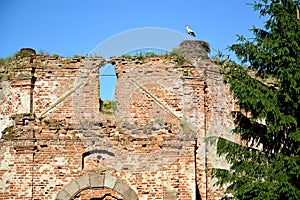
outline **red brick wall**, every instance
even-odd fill
[[[30,70],[18,69],[14,78],[6,88],[10,91],[22,91],[26,99],[11,92],[7,95],[11,99],[2,105],[6,106],[1,112],[2,119],[21,110],[21,106],[31,109],[37,117],[26,122],[22,121],[13,129],[19,140],[1,141],[0,168],[0,199],[54,199],[59,195],[77,194],[75,199],[105,198],[106,199],[123,199],[122,195],[126,194],[108,187],[92,188],[81,191],[73,191],[72,183],[89,174],[111,175],[133,190],[127,195],[135,193],[139,199],[176,199],[187,200],[196,199],[198,186],[200,198],[217,199],[222,196],[221,189],[212,187],[214,181],[205,169],[211,167],[228,167],[227,163],[215,154],[215,146],[203,143],[204,138],[208,136],[223,136],[236,141],[238,140],[229,134],[233,124],[230,114],[233,104],[228,88],[223,82],[217,66],[212,61],[193,58],[191,61],[179,65],[174,59],[160,57],[148,58],[144,60],[116,58],[111,60],[97,59],[83,59],[82,60],[37,58],[28,66]],[[98,68],[108,61],[114,64],[118,77],[116,92],[117,111],[113,114],[99,113],[100,103]],[[35,82],[15,78],[20,77],[29,71],[36,78]],[[28,94],[32,102],[28,105]]]

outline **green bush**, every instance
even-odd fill
[[[9,56],[5,58],[0,58],[0,66],[7,66],[8,65],[13,61],[13,57],[11,56]]]
[[[127,59],[131,59],[131,55],[129,54],[124,54],[122,55],[121,56],[121,57]]]
[[[181,54],[179,49],[175,48],[173,48],[169,55],[171,57],[175,57],[175,62],[176,62],[180,65],[184,63],[186,60]]]
[[[2,138],[8,140],[14,140],[16,138],[16,134],[15,131],[14,126],[8,126],[10,127],[6,127],[2,132],[3,133]]]
[[[100,103],[100,112],[106,114],[111,114],[116,111],[117,111],[117,103],[115,101],[111,101],[105,102],[101,100]]]
[[[34,49],[28,48],[22,48],[20,51],[15,54],[15,56],[16,58],[21,57],[21,58],[34,56],[36,55],[36,51]]]

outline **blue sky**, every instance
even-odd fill
[[[29,47],[34,49],[38,52],[41,50],[51,53],[55,53],[66,57],[70,57],[76,55],[85,55],[110,38],[130,30],[140,29],[146,27],[156,27],[174,31],[179,34],[187,35],[185,31],[185,24],[189,24],[198,37],[194,38],[198,40],[203,40],[209,43],[212,50],[212,56],[217,52],[214,50],[220,50],[226,54],[226,46],[233,44],[236,40],[236,34],[241,34],[248,38],[252,36],[249,30],[254,25],[261,28],[264,21],[259,18],[259,14],[253,11],[252,6],[248,5],[253,0],[187,0],[183,1],[165,0],[153,0],[149,1],[137,0],[129,0],[125,1],[119,0],[51,0],[0,0],[0,57],[4,58],[17,52],[20,48]],[[111,90],[105,99],[113,95]],[[112,73],[112,69],[108,69],[106,73]],[[130,43],[136,42],[134,39],[130,39]]]
[[[89,52],[99,44],[110,37],[124,31],[137,28],[148,27],[160,27],[174,30],[185,34],[185,25],[187,22],[196,33],[198,39],[207,41],[213,49],[219,49],[222,51],[236,40],[235,34],[241,34],[247,36],[251,36],[248,30],[252,25],[261,26],[262,22],[259,18],[258,13],[253,11],[252,7],[245,4],[252,3],[252,0],[188,0],[182,1],[166,0],[162,1],[156,0],[147,1],[137,0],[118,1],[114,0],[41,0],[0,0],[0,22],[1,26],[0,41],[0,57],[5,57],[17,52],[20,48],[27,47],[54,53],[68,57],[77,54],[84,55]]]

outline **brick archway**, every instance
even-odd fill
[[[55,199],[58,200],[72,200],[75,196],[77,194],[84,190],[91,189],[101,189],[106,188],[114,191],[121,195],[124,199],[125,200],[138,200],[138,198],[135,192],[128,184],[121,180],[109,174],[104,174],[92,173],[87,175],[86,175],[72,181],[61,190],[57,195]]]

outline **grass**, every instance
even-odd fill
[[[159,55],[152,51],[142,52],[137,53],[136,57],[129,54],[124,54],[120,57],[127,59],[133,59],[131,58],[135,57],[139,60],[145,61],[143,60],[146,58],[156,57],[163,56],[165,58],[170,58],[174,57],[175,58],[175,62],[179,65],[181,65],[185,62],[189,62],[181,55],[180,50],[181,49],[175,48],[169,53],[167,52],[163,53],[165,54]]]
[[[13,56],[9,56],[5,58],[0,58],[0,81],[5,80],[9,80],[13,77],[12,76],[11,74],[7,74],[8,70],[12,65],[12,63],[14,58]]]
[[[124,54],[122,55],[121,56],[121,57],[127,59],[131,59],[133,57],[129,54]]]
[[[6,127],[2,132],[3,133],[2,138],[8,140],[14,140],[16,138],[16,134],[14,130],[14,126],[8,126],[10,127]]]
[[[169,57],[175,57],[175,62],[180,65],[181,65],[185,62],[187,61],[181,54],[179,49],[175,48],[172,48],[174,49],[170,52]]]
[[[81,58],[82,56],[78,54],[76,54],[72,57],[75,58]]]
[[[47,126],[48,125],[52,122],[48,119],[45,119],[44,122]]]
[[[144,60],[146,58],[153,57],[157,57],[162,55],[159,55],[152,51],[148,51],[146,52],[140,52],[138,53],[134,56],[133,56],[129,54],[125,54],[121,55],[121,57],[126,59],[130,59],[134,57],[135,57],[139,60]]]
[[[6,66],[10,64],[13,60],[13,56],[9,56],[5,58],[0,58],[0,66],[3,65],[1,66]]]
[[[54,53],[53,52],[52,57],[57,58],[63,57],[58,55],[59,54]]]
[[[115,101],[102,101],[101,99],[100,104],[100,112],[106,114],[113,114],[113,112],[117,111],[117,105]]]
[[[50,54],[50,53],[42,49],[41,48],[38,52],[39,55],[44,56],[49,56]]]

